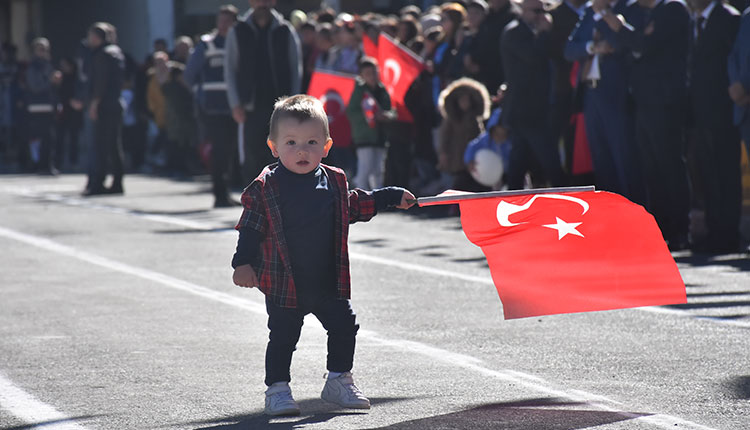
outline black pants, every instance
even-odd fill
[[[79,157],[79,139],[81,128],[81,123],[65,117],[58,125],[56,136],[57,140],[56,150],[56,167],[63,167],[66,156],[71,165],[77,166]]]
[[[385,166],[384,184],[387,186],[409,187],[410,177],[414,150],[413,140],[412,123],[397,121],[389,125],[389,143]]]
[[[52,139],[52,133],[54,121],[54,117],[52,113],[30,113],[28,116],[29,135],[30,140],[39,140],[40,144],[38,156],[38,160],[31,160],[36,162],[33,167],[37,170],[42,171],[49,171],[54,167],[55,155],[55,146]]]
[[[533,169],[535,163],[540,165],[545,179],[553,187],[566,185],[566,179],[560,161],[557,142],[548,129],[542,125],[538,127],[524,126],[513,127],[511,136],[512,144],[510,155],[510,166],[508,174],[508,189],[523,189],[526,172]]]
[[[698,127],[696,131],[697,144],[694,148],[703,190],[706,225],[710,238],[716,245],[731,246],[738,246],[740,237],[739,230],[742,201],[741,166],[741,145],[738,130],[730,124],[716,127]]]
[[[684,126],[685,122],[684,107],[674,104],[643,104],[636,106],[636,138],[641,166],[647,191],[647,209],[655,218],[666,240],[686,238],[689,221],[689,191],[685,160]]]
[[[107,173],[111,173],[113,176],[112,186],[116,188],[122,186],[123,170],[123,152],[121,140],[122,114],[120,109],[99,109],[97,120],[93,123],[94,129],[94,141],[92,146],[94,163],[92,167],[92,171],[89,181],[88,187],[93,190],[99,190],[103,188],[104,181]]]
[[[230,115],[216,115],[202,114],[201,119],[203,123],[206,137],[211,143],[211,173],[213,193],[216,200],[228,200],[229,196],[228,187],[228,179],[237,151],[237,124]]]
[[[356,334],[360,326],[356,322],[356,316],[351,308],[349,300],[328,299],[319,301],[312,309],[283,308],[277,306],[266,300],[270,333],[266,353],[266,372],[265,383],[269,386],[274,383],[291,380],[290,371],[291,359],[299,339],[304,316],[309,313],[314,314],[328,332],[328,345],[327,369],[332,372],[346,372],[352,370]]]
[[[259,109],[253,112],[246,112],[246,120],[244,124],[244,141],[245,157],[242,169],[245,182],[249,183],[257,177],[266,165],[275,161],[266,143],[269,132],[269,123],[272,110]]]

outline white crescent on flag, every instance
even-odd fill
[[[328,119],[331,123],[334,119],[334,115],[338,114],[342,110],[345,105],[342,97],[337,91],[329,90],[320,98],[320,100],[326,109],[326,113],[328,114]],[[337,106],[332,106],[328,104],[337,104]],[[332,111],[334,107],[338,109]]]
[[[385,80],[384,84],[390,88],[394,87],[398,84],[401,74],[401,68],[400,64],[396,60],[392,58],[388,58],[385,62],[383,66],[383,73]]]
[[[589,209],[589,204],[585,201],[579,198],[560,194],[536,194],[526,203],[522,205],[517,205],[505,202],[504,200],[499,203],[497,209],[497,219],[501,227],[511,227],[525,223],[513,223],[509,221],[509,216],[516,213],[529,209],[533,203],[538,198],[543,198],[565,200],[579,204],[583,209],[582,215],[586,213]]]

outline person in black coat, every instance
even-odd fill
[[[646,184],[647,208],[654,216],[670,249],[674,251],[688,247],[689,205],[689,190],[684,156],[685,148],[684,128],[686,120],[687,84],[687,62],[689,46],[690,15],[682,0],[639,0],[627,8],[623,17],[605,9],[602,17],[616,34],[617,43],[629,49],[633,61],[631,69],[631,91],[635,106],[635,129],[640,162]]]
[[[736,9],[718,0],[690,0],[690,5],[694,12],[691,42],[690,83],[689,93],[691,102],[693,124],[697,141],[695,156],[699,168],[700,180],[696,185],[702,186],[708,235],[704,240],[693,244],[693,250],[714,253],[738,251],[740,237],[739,230],[742,194],[740,163],[741,155],[741,145],[739,133],[733,122],[733,104],[729,94],[728,58],[739,30],[740,16]]]
[[[94,125],[94,139],[90,156],[95,161],[90,172],[87,186],[83,193],[84,196],[110,193],[115,194],[123,194],[122,180],[124,173],[121,135],[122,119],[122,108],[119,101],[125,72],[125,58],[119,47],[109,41],[107,35],[112,25],[105,23],[95,23],[90,28],[88,34],[88,45],[91,50],[90,95],[88,113]],[[110,188],[103,187],[107,173],[111,173],[113,178]]]
[[[510,155],[510,170],[508,174],[508,188],[513,189],[523,189],[525,174],[535,161],[541,166],[545,179],[553,186],[561,186],[565,181],[559,157],[557,145],[551,125],[551,94],[553,90],[553,67],[549,56],[552,19],[545,11],[540,0],[524,0],[521,4],[519,18],[506,25],[501,41],[501,52],[507,85],[507,91],[504,98],[504,123],[510,130],[513,144]]]
[[[515,15],[511,8],[510,0],[488,0],[489,10],[476,35],[470,53],[472,59],[479,67],[479,81],[485,85],[491,95],[495,94],[500,86],[505,80],[500,47],[503,30],[508,23],[515,19]]]

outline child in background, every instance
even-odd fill
[[[443,118],[439,129],[437,146],[438,168],[446,178],[446,185],[451,188],[464,191],[487,191],[488,188],[477,183],[469,173],[464,162],[464,154],[468,143],[483,132],[483,120],[489,117],[489,110],[490,104],[489,95],[483,84],[470,78],[463,78],[453,82],[440,93],[438,108]]]
[[[339,41],[338,45],[334,48],[335,54],[335,59],[333,65],[333,70],[339,72],[353,74],[358,73],[358,64],[362,56],[362,52],[360,48],[360,42],[357,37],[354,21],[350,19],[348,20],[340,21],[337,26],[337,36]]]
[[[354,182],[356,186],[368,188],[377,188],[382,187],[385,167],[386,147],[385,122],[393,120],[397,114],[391,108],[390,97],[386,89],[379,79],[377,59],[369,57],[363,57],[360,61],[357,83],[352,93],[346,111],[352,130],[352,139],[355,146],[358,160],[357,172]]]
[[[476,138],[469,143],[464,154],[464,162],[473,178],[483,185],[491,187],[495,190],[499,190],[505,181],[503,180],[504,172],[508,172],[511,143],[508,137],[508,130],[502,125],[501,121],[502,109],[497,107],[492,113],[486,125],[486,131],[482,133]],[[496,159],[500,163],[497,167],[495,172],[478,171],[484,166],[478,166],[477,154],[487,149],[497,155]],[[489,181],[484,178],[493,177]]]
[[[322,399],[347,408],[369,409],[371,403],[354,384],[351,371],[358,325],[350,305],[350,279],[347,240],[349,223],[370,220],[378,211],[391,207],[408,209],[414,196],[406,189],[391,187],[370,192],[359,189],[349,191],[345,174],[339,169],[320,164],[332,146],[326,113],[320,101],[308,95],[297,95],[277,101],[270,120],[270,134],[266,143],[279,162],[266,167],[259,177],[246,188],[241,198],[244,209],[238,224],[239,238],[232,265],[235,269],[233,277],[234,284],[245,287],[257,287],[265,294],[270,334],[266,354],[266,386],[265,412],[270,415],[296,415],[301,412],[289,389],[291,360],[306,314],[313,313],[328,331],[328,377],[321,395]]]

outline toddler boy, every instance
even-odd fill
[[[236,228],[240,232],[237,249],[232,262],[234,284],[245,287],[257,287],[265,294],[270,334],[266,352],[266,390],[265,412],[270,415],[296,415],[301,412],[289,388],[291,358],[300,334],[304,316],[312,312],[328,332],[327,380],[321,395],[322,399],[347,408],[369,409],[370,402],[354,384],[351,372],[358,325],[350,305],[350,279],[347,240],[349,223],[370,220],[379,210],[391,207],[408,209],[414,196],[402,188],[390,187],[369,192],[359,189],[349,190],[346,177],[342,170],[320,163],[332,146],[326,114],[320,101],[307,95],[296,95],[276,101],[270,122],[270,134],[266,143],[279,162],[268,166],[244,191],[241,199],[244,210]]]

